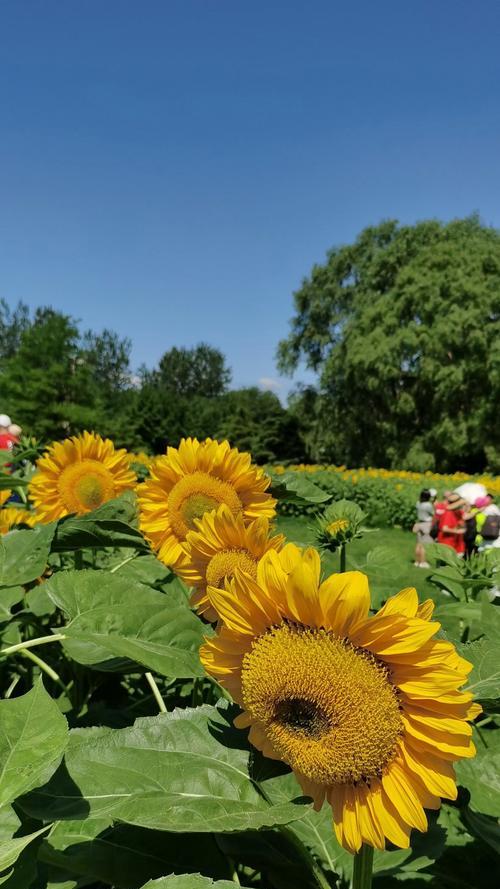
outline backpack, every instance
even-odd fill
[[[439,532],[440,524],[440,520],[441,516],[434,515],[429,533],[433,540],[437,539]]]
[[[480,530],[481,537],[486,540],[495,540],[499,537],[500,531],[500,515],[486,515],[485,520]]]

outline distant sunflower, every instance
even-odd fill
[[[264,517],[255,518],[250,524],[245,525],[242,514],[234,515],[226,504],[222,504],[216,512],[205,513],[201,520],[196,520],[197,531],[188,531],[185,544],[186,563],[178,566],[177,572],[188,585],[195,588],[191,598],[191,604],[208,620],[213,621],[217,620],[217,613],[210,603],[207,594],[207,585],[219,587],[224,585],[225,579],[233,576],[237,567],[255,578],[257,574],[257,566],[260,559],[270,549],[279,550],[285,541],[283,535],[269,536],[269,520]]]
[[[70,514],[83,514],[93,510],[105,502],[136,486],[136,476],[130,468],[125,449],[115,450],[113,442],[93,433],[85,432],[60,442],[54,442],[37,462],[37,471],[30,482],[29,495],[35,505],[39,521],[49,522]]]
[[[332,807],[334,827],[339,842],[352,853],[364,843],[383,849],[386,839],[406,849],[412,828],[428,829],[424,808],[438,809],[441,797],[457,798],[453,761],[475,755],[469,721],[481,712],[469,693],[460,690],[471,668],[450,642],[432,639],[441,626],[431,620],[433,604],[430,600],[419,605],[415,589],[407,589],[390,598],[374,617],[369,616],[370,601],[367,577],[357,571],[333,575],[320,584],[320,559],[315,549],[302,552],[290,544],[279,553],[271,551],[259,562],[256,581],[238,571],[225,589],[210,587],[207,594],[225,624],[218,634],[201,648],[201,658],[208,672],[227,688],[244,711],[234,722],[239,727],[250,727],[249,740],[267,756],[290,764],[305,793],[312,797],[318,810],[326,799]]]
[[[270,480],[261,469],[252,464],[250,454],[240,452],[226,441],[220,443],[209,438],[200,443],[196,438],[182,439],[178,448],[169,447],[166,454],[157,458],[151,466],[150,477],[138,489],[141,529],[165,564],[177,567],[187,561],[183,545],[189,530],[196,530],[196,520],[225,503],[234,516],[241,515],[246,523],[261,516],[272,519],[276,502],[267,491]]]
[[[6,534],[16,526],[23,525],[30,527],[34,526],[38,520],[34,513],[29,511],[29,510],[12,506],[0,510],[0,534]]]

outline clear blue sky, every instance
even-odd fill
[[[500,225],[500,5],[497,0],[343,0],[79,0],[2,0],[0,10],[0,295],[13,304],[20,298],[32,306],[50,304],[82,320],[83,327],[110,327],[133,339],[133,363],[153,365],[167,348],[206,340],[226,352],[237,386],[277,378],[274,357],[277,341],[286,334],[292,311],[292,291],[331,245],[351,241],[363,226],[391,216],[409,222],[431,216],[446,219],[478,210],[487,223]]]

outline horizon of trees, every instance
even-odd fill
[[[47,306],[31,312],[23,302],[12,308],[0,299],[0,409],[43,442],[61,438],[87,428],[111,437],[118,446],[158,453],[184,436],[228,438],[234,446],[251,451],[257,462],[277,461],[342,463],[354,467],[367,465],[423,471],[500,471],[500,426],[497,415],[500,396],[500,231],[482,225],[477,216],[445,224],[433,219],[405,227],[392,220],[364,229],[353,244],[330,250],[324,265],[315,265],[294,296],[295,313],[289,335],[278,347],[279,370],[292,374],[302,360],[319,375],[316,386],[296,386],[284,407],[274,393],[254,387],[230,389],[231,371],[223,353],[206,343],[168,349],[153,369],[142,366],[134,376],[130,362],[131,341],[105,328],[102,332],[82,331],[75,319]]]

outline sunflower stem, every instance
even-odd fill
[[[48,643],[65,639],[65,634],[57,633],[46,636],[28,640],[15,644],[0,650],[0,655],[9,655],[22,650]]]
[[[373,860],[374,850],[372,846],[363,844],[358,852],[354,856],[353,870],[352,889],[371,889],[372,883]]]
[[[154,678],[150,672],[145,673],[145,677],[151,689],[155,699],[158,705],[160,712],[166,713],[167,709],[158,687]]]
[[[340,549],[340,573],[344,573],[346,570],[346,547],[345,543],[342,543]]]

